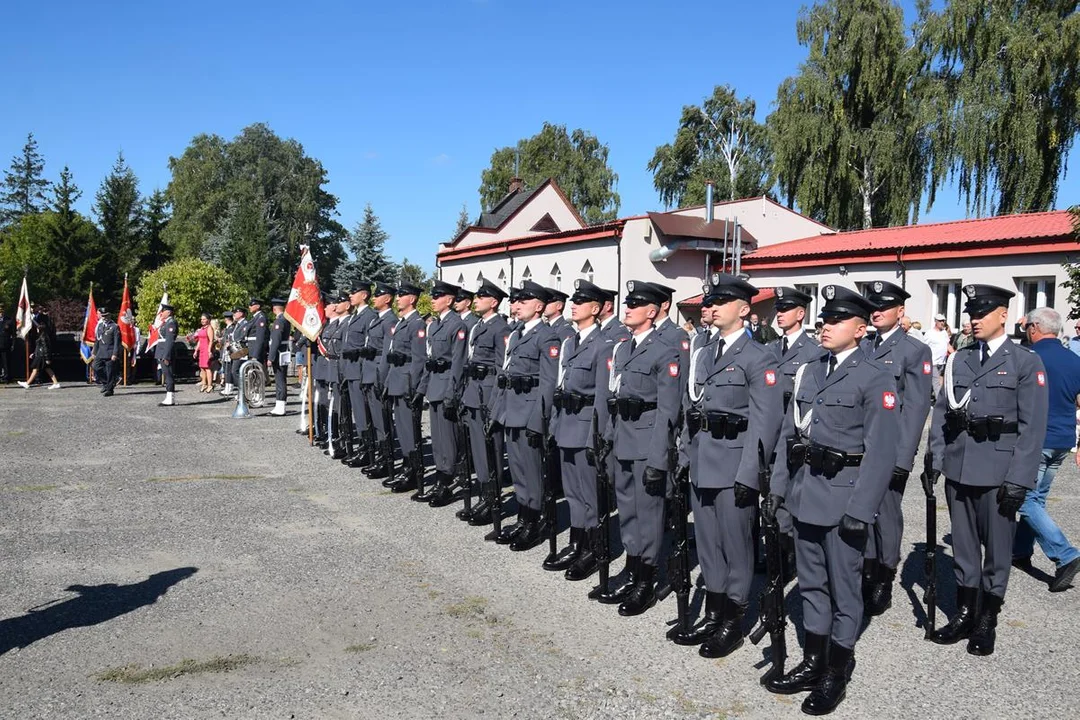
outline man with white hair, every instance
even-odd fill
[[[939,313],[934,316],[934,327],[925,333],[925,341],[930,348],[934,370],[932,378],[932,387],[933,397],[936,398],[941,386],[944,368],[950,349],[950,337],[946,327],[946,318],[944,314]]]

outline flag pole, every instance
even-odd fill
[[[126,388],[128,384],[128,370],[127,366],[128,362],[128,349],[125,347],[123,347],[123,384]]]
[[[307,355],[307,369],[306,376],[307,388],[308,414],[309,446],[313,446],[313,406],[312,399],[313,393],[311,373],[311,362],[312,348],[309,344]]]

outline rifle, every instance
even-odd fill
[[[489,431],[491,421],[490,410],[485,402],[482,384],[478,385],[479,409],[483,428],[485,452],[488,471],[487,481],[483,491],[490,508],[493,530],[485,535],[484,539],[494,541],[501,533],[501,479],[502,462],[497,456],[494,439]]]
[[[384,444],[388,475],[387,474],[386,486],[394,485],[395,479],[394,445],[396,438],[396,432],[391,404],[393,400],[389,396],[385,396],[380,400],[386,431],[386,437]]]
[[[664,600],[669,593],[675,592],[677,604],[677,618],[675,626],[666,634],[669,640],[678,634],[689,632],[691,625],[689,610],[689,602],[692,585],[690,573],[690,562],[688,528],[688,496],[687,491],[688,477],[679,472],[677,450],[673,441],[668,449],[668,459],[669,471],[673,477],[673,489],[670,501],[668,524],[673,536],[671,551],[668,558],[666,585],[657,592],[658,601]],[[681,427],[681,418],[676,424],[676,438]]]
[[[421,425],[422,421],[421,417],[423,402],[419,407],[410,407],[411,411],[415,445],[414,452],[418,462],[418,466],[414,470],[416,475],[417,489],[416,495],[424,495],[425,475],[423,445],[423,437],[421,433]],[[411,393],[409,403],[412,404],[412,395]]]
[[[781,535],[778,522],[773,514],[771,518],[765,518],[763,513],[767,575],[767,581],[761,593],[759,604],[760,608],[759,625],[751,632],[750,639],[756,646],[767,632],[770,636],[772,663],[770,670],[761,679],[762,684],[783,675],[787,656],[785,630],[786,626],[786,615],[784,601],[784,583],[782,563]],[[769,466],[763,444],[759,441],[758,445],[759,475],[759,487],[763,498],[767,501],[770,493],[770,481]]]
[[[472,504],[472,480],[473,470],[470,451],[471,447],[471,437],[468,425],[459,414],[456,424],[458,437],[458,470],[459,484],[462,488],[464,504],[462,510],[457,513],[458,518],[471,516]]]
[[[598,523],[594,540],[593,551],[599,570],[598,585],[587,594],[590,599],[597,599],[610,595],[609,580],[611,556],[610,537],[610,477],[608,471],[608,457],[601,434],[600,427],[595,427],[593,437],[593,455],[595,467]]]
[[[924,455],[924,476],[923,483],[926,496],[926,526],[927,532],[925,550],[925,563],[926,585],[923,601],[927,616],[925,626],[924,638],[929,640],[935,631],[936,621],[936,551],[937,543],[936,516],[937,512],[933,481],[934,473],[932,455],[927,448]]]
[[[549,439],[547,423],[545,420],[541,442],[541,469],[543,513],[545,518],[549,552],[544,562],[551,563],[555,562],[557,555],[557,504],[555,484],[551,466],[552,460],[551,447]]]

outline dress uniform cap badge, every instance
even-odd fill
[[[575,290],[580,290],[581,284],[581,279],[578,279],[574,281],[574,286]]]
[[[764,376],[765,384],[768,386],[772,386],[776,384],[776,372],[773,370],[766,370]]]
[[[879,281],[874,283],[873,288],[874,292],[879,293],[881,293],[883,289],[883,284]]]
[[[781,298],[784,296],[784,290],[782,287],[778,287],[775,291],[776,297]]]
[[[833,300],[835,296],[835,288],[833,285],[829,285],[824,288],[824,295],[827,300]]]
[[[883,394],[883,405],[884,409],[891,410],[895,408],[896,404],[896,394],[890,391],[884,391]]]
[[[668,370],[670,377],[678,377],[679,373],[679,368],[678,363],[669,363]]]
[[[711,275],[711,280],[713,285],[718,285],[720,281],[720,273],[716,272],[715,272]]]
[[[627,288],[628,292],[634,292],[635,285],[635,281],[632,280],[627,282]]]
[[[970,299],[974,298],[975,294],[975,285],[967,285],[964,289],[965,295]]]

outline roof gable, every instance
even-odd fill
[[[549,178],[534,188],[511,191],[487,212],[482,213],[476,224],[465,229],[449,243],[442,244],[442,248],[456,248],[521,236],[530,233],[550,233],[585,228],[584,221],[554,179]]]
[[[534,224],[529,230],[530,232],[547,233],[555,233],[561,230],[558,225],[553,219],[549,213],[545,213],[543,217]]]

